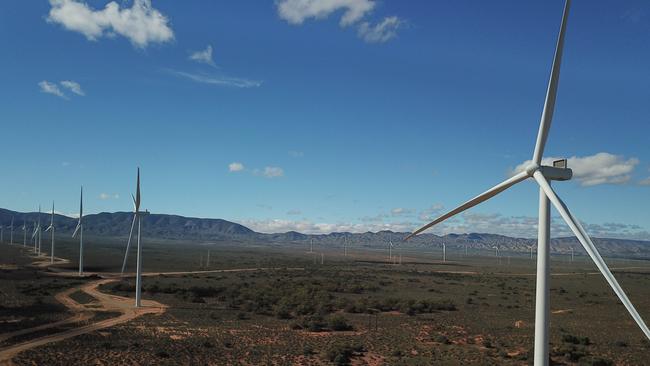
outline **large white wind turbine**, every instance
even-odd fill
[[[49,226],[47,227],[45,231],[51,231],[51,250],[50,255],[51,259],[50,263],[54,263],[54,255],[55,239],[54,234],[55,236],[54,219],[54,203],[53,201],[51,216],[51,222]]]
[[[80,236],[79,257],[79,276],[83,276],[83,186],[81,186],[80,195],[80,207],[78,223],[76,227],[72,236],[74,239],[78,231]]]
[[[566,160],[557,161],[551,166],[542,166],[542,157],[550,128],[556,99],[566,27],[570,4],[570,0],[566,0],[565,6],[543,110],[531,164],[526,169],[443,215],[409,235],[405,240],[500,193],[508,188],[532,177],[540,187],[539,198],[538,249],[537,261],[534,366],[548,365],[549,353],[550,296],[549,286],[550,280],[550,252],[549,248],[550,230],[550,202],[554,206],[585,249],[613,290],[644,334],[650,339],[650,330],[624,292],[580,223],[570,212],[568,208],[551,187],[550,180],[562,181],[572,179],[572,170],[566,167]]]
[[[148,213],[148,211],[140,211],[141,196],[140,191],[140,171],[138,167],[137,172],[137,177],[136,192],[135,196],[132,196],[134,204],[134,216],[128,242],[127,243],[127,247],[123,264],[122,274],[124,271],[127,259],[132,235],[136,220],[138,224],[137,245],[136,272],[136,296],[135,307],[141,307],[141,289],[142,259],[141,234],[141,227],[142,217]]]

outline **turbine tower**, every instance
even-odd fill
[[[394,244],[392,242],[392,235],[390,235],[389,238],[389,263],[391,262],[392,258],[392,249],[394,246]]]
[[[47,227],[45,231],[51,231],[51,244],[50,263],[53,264],[54,262],[54,255],[55,239],[54,234],[55,236],[54,219],[54,203],[53,201],[51,217],[51,222],[49,226]]]
[[[26,247],[27,233],[26,221],[27,220],[23,219],[23,224],[22,228],[24,235],[23,246]]]
[[[422,232],[429,228],[478,204],[491,198],[522,181],[533,178],[539,186],[539,212],[536,290],[534,366],[548,366],[549,354],[550,294],[550,204],[552,203],[584,248],[608,283],[647,338],[650,339],[650,330],[624,292],[580,223],[573,215],[551,187],[550,180],[563,181],[571,179],[573,173],[566,165],[566,160],[555,161],[552,166],[543,165],[542,157],[551,125],[557,93],[562,55],[570,4],[570,0],[566,0],[543,110],[531,163],[522,171],[438,218],[407,236],[405,240]]]
[[[443,253],[443,262],[446,262],[446,245],[443,241],[442,245]]]
[[[83,276],[83,186],[81,186],[80,195],[80,207],[78,224],[76,227],[72,236],[74,239],[78,231],[80,235],[79,237],[80,239],[79,254],[79,276]]]
[[[10,227],[9,225],[10,231],[10,245],[12,245],[14,244],[13,241],[14,222],[14,216],[12,216],[11,223]]]
[[[39,205],[38,219],[37,230],[37,253],[40,257],[42,246],[41,247],[42,242],[42,236],[41,217],[41,206]]]
[[[132,224],[124,260],[122,271],[123,274],[128,256],[132,236],[136,220],[138,224],[137,245],[136,272],[136,294],[135,307],[141,307],[141,285],[142,263],[141,229],[142,217],[148,213],[148,211],[140,211],[141,196],[140,191],[140,171],[138,167],[137,172],[136,195],[132,196],[134,204],[134,216]]]

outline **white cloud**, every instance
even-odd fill
[[[638,182],[639,185],[650,186],[650,177],[648,177]]]
[[[370,0],[279,0],[276,3],[279,16],[291,24],[302,24],[305,20],[310,18],[319,19],[324,19],[334,12],[343,11],[343,15],[340,19],[339,24],[343,27],[351,25],[355,23],[361,19],[375,7],[374,1]]]
[[[287,215],[301,215],[302,213],[303,212],[297,209],[293,209],[288,211],[287,210]]]
[[[172,74],[181,77],[197,82],[214,85],[227,86],[242,88],[247,88],[260,87],[263,81],[259,81],[233,77],[216,75],[198,74],[175,70],[168,69],[167,71]]]
[[[414,213],[414,210],[412,209],[399,207],[397,208],[393,208],[391,211],[391,215],[394,216],[401,216],[410,215]]]
[[[389,230],[395,232],[406,233],[411,232],[423,224],[419,222],[403,221],[386,221],[390,216],[385,214],[381,214],[374,218],[368,220],[360,219],[357,223],[341,222],[335,223],[322,221],[316,222],[306,219],[301,220],[275,219],[255,219],[243,220],[243,224],[256,231],[264,233],[280,233],[290,231],[295,231],[307,234],[326,234],[334,232],[351,232],[355,233],[374,232]],[[538,218],[530,216],[505,216],[495,213],[482,213],[466,212],[442,223],[427,231],[438,235],[473,233],[488,233],[523,238],[533,238],[537,237]],[[583,222],[583,225],[590,236],[603,238],[614,238],[644,240],[650,240],[650,232],[639,226],[616,223],[590,224]],[[552,216],[551,221],[553,237],[569,237],[574,236],[569,228],[560,217]]]
[[[573,170],[573,178],[579,180],[581,185],[586,186],[591,186],[603,184],[620,184],[627,183],[631,178],[631,174],[635,167],[640,161],[635,158],[626,159],[623,156],[602,152],[594,155],[582,157],[575,157],[568,158],[568,167]],[[529,160],[517,166],[512,173],[522,171],[533,161]],[[552,165],[553,160],[558,160],[559,158],[550,157],[543,159],[542,165]]]
[[[269,178],[273,178],[280,177],[284,176],[284,171],[283,169],[279,167],[274,167],[269,166],[265,167],[262,173],[265,177]]]
[[[396,16],[389,16],[391,17],[386,17],[380,22],[372,26],[369,22],[364,22],[359,25],[358,32],[359,37],[369,43],[383,43],[389,41],[397,36],[397,30],[404,22]]]
[[[346,223],[327,223],[323,222],[317,223],[306,220],[295,221],[291,220],[271,219],[266,220],[244,220],[242,224],[258,232],[267,233],[280,233],[290,231],[295,231],[307,234],[327,234],[333,232],[348,232],[361,233],[369,231],[373,232],[387,230],[398,232],[408,232],[411,228],[410,223],[380,223],[376,224]]]
[[[112,194],[104,193],[100,193],[99,198],[102,200],[115,199],[119,199],[119,194]]]
[[[79,83],[72,81],[67,80],[65,81],[61,81],[60,84],[64,87],[68,89],[75,94],[79,95],[80,96],[85,96],[85,92],[82,89]]]
[[[50,94],[55,95],[64,99],[68,99],[67,97],[56,84],[52,83],[49,82],[44,80],[44,81],[39,82],[38,84],[42,92]]]
[[[229,172],[239,172],[244,170],[245,168],[243,164],[239,162],[233,162],[228,165]]]
[[[122,7],[115,1],[111,1],[101,10],[96,10],[90,7],[86,2],[77,0],[50,0],[51,9],[47,18],[47,22],[60,24],[68,30],[81,33],[89,40],[93,41],[105,36],[109,37],[119,35],[126,37],[135,47],[144,48],[151,43],[162,43],[173,40],[174,34],[170,27],[168,18],[152,7],[151,0],[135,0],[130,8]]]
[[[211,45],[208,45],[205,50],[192,52],[189,57],[189,59],[196,62],[201,63],[207,64],[211,66],[216,67],[216,66],[213,60],[213,50]]]
[[[382,43],[387,41],[396,37],[398,28],[404,24],[403,20],[396,16],[392,16],[386,17],[381,21],[373,25],[368,21],[362,21],[375,7],[377,3],[373,0],[277,0],[276,4],[279,17],[294,25],[299,25],[308,19],[324,19],[336,12],[343,12],[339,22],[340,27],[346,27],[358,24],[358,36],[368,43]]]

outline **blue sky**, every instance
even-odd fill
[[[153,212],[220,218],[241,222],[259,231],[410,230],[505,179],[511,170],[531,158],[563,5],[563,1],[444,1],[300,0],[209,2],[161,0],[157,1],[55,0],[30,1],[10,0],[0,2],[0,38],[6,53],[0,60],[3,178],[0,182],[1,207],[27,212],[56,201],[57,211],[73,215],[77,210],[79,184],[85,185],[87,212],[130,211],[137,165],[142,168],[143,206]],[[577,180],[554,184],[558,192],[593,235],[650,239],[650,109],[650,4],[646,1],[602,1],[574,1],[570,16],[556,113],[545,156],[570,158]],[[434,231],[438,233],[478,231],[534,237],[538,189],[527,181]],[[568,232],[560,223],[553,228],[556,236]]]

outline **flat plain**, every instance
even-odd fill
[[[301,365],[448,365],[531,365],[534,327],[535,263],[526,253],[503,253],[497,259],[493,252],[448,250],[446,263],[441,260],[440,249],[422,250],[395,249],[392,262],[385,247],[351,247],[345,257],[341,248],[315,248],[311,254],[308,246],[292,244],[271,246],[252,243],[191,244],[178,241],[145,242],[143,296],[150,311],[126,316],[134,294],[133,276],[120,277],[123,242],[90,238],[86,253],[86,276],[76,277],[76,244],[61,238],[57,255],[63,259],[51,267],[23,246],[0,245],[1,264],[0,355],[22,345],[21,351],[0,363],[22,365],[110,364]],[[552,258],[551,306],[552,312],[551,337],[552,361],[567,365],[643,365],[650,345],[587,257],[577,256],[573,263],[567,255]],[[643,317],[650,320],[650,262],[640,260],[605,259]],[[84,332],[33,347],[30,343],[77,329]],[[115,296],[119,304],[108,304],[103,295]],[[128,268],[129,274],[135,262],[132,256]]]

